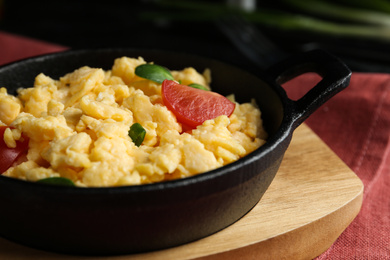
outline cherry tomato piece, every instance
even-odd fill
[[[203,123],[204,121],[215,118],[222,115],[230,116],[233,112],[235,108],[235,103],[223,96],[217,93],[187,86],[179,84],[177,82],[170,80],[164,80],[162,84],[162,98],[164,103],[175,115],[180,123],[193,128]]]
[[[1,126],[0,127],[0,174],[4,173],[5,171],[16,163],[19,163],[25,160],[25,156],[27,155],[28,145],[29,141],[27,137],[23,135],[23,140],[21,141],[16,141],[16,147],[14,148],[9,148],[4,141],[4,133],[7,128],[11,128],[13,127]]]

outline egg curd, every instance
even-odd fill
[[[70,179],[79,187],[102,187],[145,184],[170,180],[191,176],[217,168],[235,161],[253,151],[265,143],[267,135],[262,125],[261,113],[254,103],[236,104],[234,112],[230,117],[222,116],[206,121],[195,129],[183,132],[181,124],[177,121],[175,115],[162,103],[161,84],[135,76],[135,67],[147,63],[142,57],[136,58],[122,57],[115,60],[111,70],[105,71],[100,68],[82,67],[56,80],[41,73],[35,78],[34,87],[19,89],[16,97],[7,93],[6,87],[0,89],[0,125],[15,127],[6,130],[3,137],[8,147],[13,147],[23,134],[29,138],[29,147],[26,161],[10,168],[2,175],[34,182],[48,177],[62,177]],[[209,70],[201,73],[192,68],[186,68],[180,71],[171,71],[174,79],[185,85],[195,83],[209,87],[211,79]],[[128,134],[130,126],[137,122],[147,131],[141,146],[136,146]],[[234,102],[234,95],[227,97]]]

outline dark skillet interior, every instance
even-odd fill
[[[72,188],[48,186],[11,179],[0,176],[0,201],[4,214],[0,214],[0,235],[8,239],[29,246],[62,253],[89,255],[108,255],[141,252],[170,247],[189,242],[212,234],[235,222],[249,211],[260,199],[273,179],[280,164],[289,141],[285,134],[279,131],[284,116],[286,99],[283,90],[275,85],[245,71],[217,61],[190,55],[148,50],[114,50],[73,51],[39,57],[14,63],[0,68],[0,85],[8,88],[10,93],[21,87],[31,87],[35,77],[41,72],[53,78],[57,78],[82,66],[97,67],[110,70],[115,58],[123,56],[134,57],[142,56],[146,60],[176,70],[191,66],[200,71],[210,67],[212,74],[212,90],[225,95],[234,93],[239,102],[250,102],[254,97],[261,110],[265,126],[270,135],[269,142],[257,151],[234,163],[216,170],[190,178],[163,183],[130,187],[108,188]]]

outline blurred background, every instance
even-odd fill
[[[238,46],[237,39],[242,39],[250,43],[254,42],[266,55],[276,57],[266,63],[273,63],[285,55],[315,48],[322,48],[335,54],[341,58],[355,71],[390,72],[390,0],[263,0],[259,1],[249,0],[211,0],[206,1],[192,0],[169,1],[165,0],[140,0],[128,1],[110,0],[106,1],[44,0],[29,1],[21,0],[0,0],[0,30],[46,41],[74,48],[105,48],[109,47],[146,48],[173,50],[193,53],[215,58],[242,66],[266,66],[262,64],[257,64],[249,47]],[[241,18],[250,23],[250,27],[238,29],[243,35],[236,32],[226,31],[227,27],[234,27],[241,22]],[[258,43],[254,35],[254,30],[258,30],[262,35]],[[275,48],[263,45],[264,36]]]

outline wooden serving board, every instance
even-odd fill
[[[98,259],[105,260],[143,260],[168,259],[311,259],[326,251],[357,215],[362,205],[363,185],[359,178],[313,133],[307,125],[303,124],[295,131],[291,144],[286,153],[280,169],[271,185],[259,203],[244,217],[229,227],[213,235],[189,244],[165,250],[142,254],[106,257],[84,257],[61,255],[28,248],[0,238],[0,259],[17,260],[43,259],[76,260]]]

